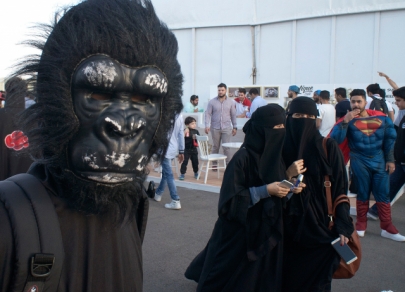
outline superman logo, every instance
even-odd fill
[[[382,123],[382,122],[380,119],[376,118],[373,118],[369,119],[360,119],[355,121],[354,126],[358,129],[364,134],[368,136],[370,136],[376,132],[380,127]]]

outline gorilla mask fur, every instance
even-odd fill
[[[37,102],[22,114],[21,125],[30,142],[29,152],[35,161],[46,166],[60,185],[68,185],[76,181],[75,189],[64,191],[63,195],[76,209],[93,214],[110,210],[109,206],[119,211],[119,217],[123,218],[126,211],[124,201],[131,199],[135,208],[144,179],[147,173],[146,166],[153,153],[162,158],[168,147],[168,137],[173,127],[175,117],[182,109],[181,95],[183,78],[176,57],[178,50],[176,38],[158,18],[149,0],[88,0],[66,10],[59,20],[51,26],[42,26],[44,41],[33,41],[27,42],[43,51],[40,57],[33,56],[21,64],[15,75],[29,75]],[[117,198],[117,187],[129,190],[128,195]]]

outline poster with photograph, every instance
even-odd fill
[[[263,88],[264,98],[278,98],[280,97],[279,93],[280,91],[278,86],[264,86]]]
[[[237,98],[239,93],[239,88],[244,88],[246,91],[246,96],[249,100],[250,99],[250,95],[249,93],[250,89],[255,88],[258,90],[260,96],[262,96],[262,90],[261,86],[258,86],[248,85],[246,86],[229,86],[228,89],[228,97],[235,98]]]

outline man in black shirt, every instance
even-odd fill
[[[398,126],[395,125],[397,136],[394,147],[395,169],[393,173],[390,176],[390,189],[389,193],[391,205],[403,194],[399,192],[405,182],[405,115],[400,121]],[[393,91],[394,96],[399,110],[405,110],[405,87],[401,87]],[[378,219],[378,213],[377,206],[375,205],[369,209],[368,218],[376,220]]]
[[[337,102],[338,102],[335,107],[336,113],[336,121],[347,114],[347,112],[351,111],[350,102],[347,98],[346,93],[346,89],[341,87],[335,89],[335,97]]]

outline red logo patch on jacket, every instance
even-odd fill
[[[5,144],[7,148],[13,149],[17,151],[21,150],[21,149],[29,147],[28,138],[22,131],[15,131],[5,137]]]

